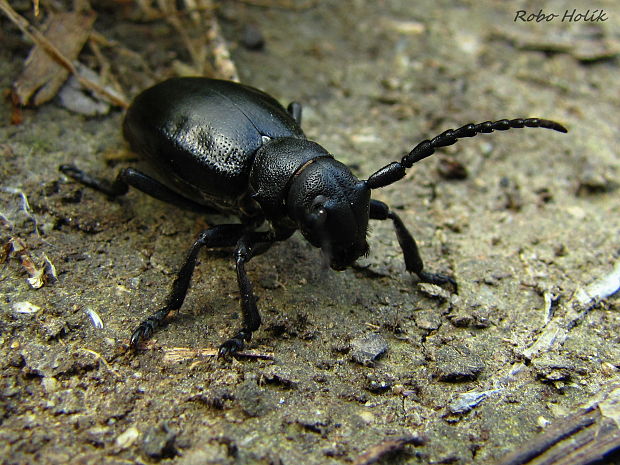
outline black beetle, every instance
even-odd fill
[[[425,271],[416,243],[400,219],[385,203],[371,199],[371,190],[387,186],[403,178],[408,167],[434,153],[435,149],[453,144],[460,138],[514,128],[537,127],[567,132],[563,126],[553,121],[535,118],[491,121],[448,130],[430,140],[424,140],[398,162],[390,163],[362,181],[317,143],[307,140],[301,128],[301,105],[292,102],[286,110],[272,97],[254,88],[233,82],[203,78],[173,78],[145,90],[133,101],[124,119],[123,132],[132,149],[144,157],[159,173],[161,182],[132,168],[122,169],[113,183],[95,178],[70,165],[60,166],[61,171],[73,179],[113,197],[125,194],[130,185],[160,200],[194,211],[231,213],[239,217],[241,223],[217,225],[201,233],[190,249],[187,257],[175,280],[164,307],[143,321],[132,334],[130,343],[133,348],[149,337],[171,311],[182,307],[200,248],[233,247],[244,325],[235,335],[220,346],[220,355],[233,354],[243,348],[261,322],[252,285],[245,271],[245,264],[254,256],[264,252],[275,242],[287,239],[297,230],[314,246],[321,249],[333,270],[343,270],[368,251],[367,235],[369,219],[382,220],[391,219],[403,254],[406,268],[424,282],[457,286],[453,278]],[[268,230],[256,230],[266,221],[270,224]]]

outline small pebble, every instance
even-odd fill
[[[441,325],[442,321],[441,316],[435,311],[429,310],[431,311],[424,311],[416,312],[414,319],[415,323],[417,327],[424,330],[431,331],[438,329]]]
[[[276,401],[273,395],[270,391],[260,388],[254,379],[250,379],[243,382],[238,388],[234,396],[245,414],[251,417],[259,417],[264,415],[275,408]]]
[[[14,312],[24,314],[31,314],[39,312],[41,308],[27,301],[21,301],[19,302],[14,302],[12,305]]]
[[[135,427],[130,427],[118,436],[115,441],[115,445],[121,449],[126,449],[132,446],[138,438],[141,432]]]
[[[448,180],[462,180],[468,178],[468,173],[466,167],[459,161],[454,158],[442,157],[439,160],[437,167],[438,172],[441,177]]]
[[[356,338],[351,341],[351,358],[357,363],[367,366],[372,366],[376,360],[384,354],[388,349],[388,343],[381,335],[374,333],[370,333]]]
[[[177,433],[170,429],[166,423],[162,423],[159,427],[151,427],[146,432],[143,439],[142,449],[147,456],[154,459],[171,458],[178,455],[175,445],[175,441]]]
[[[484,363],[481,358],[463,346],[458,347],[450,346],[445,346],[436,351],[435,357],[437,365],[437,376],[440,381],[449,382],[459,382],[475,380],[485,367]]]
[[[265,45],[265,40],[261,30],[258,25],[254,24],[246,24],[243,30],[241,43],[246,49],[254,51],[259,51],[263,49]]]
[[[578,180],[579,183],[576,194],[580,196],[603,193],[608,192],[614,189],[614,183],[607,178],[607,173],[603,173],[599,167],[587,166],[580,172]]]
[[[389,375],[385,374],[380,374],[370,373],[367,377],[365,389],[375,394],[380,394],[385,392],[392,388],[394,381],[393,377]]]
[[[575,365],[570,360],[559,357],[542,356],[542,357],[534,360],[532,364],[537,376],[541,381],[546,382],[569,381],[575,373]]]
[[[450,300],[451,294],[449,291],[438,285],[434,284],[419,282],[418,287],[420,291],[429,297],[435,298],[441,300]]]

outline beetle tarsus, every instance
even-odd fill
[[[458,287],[455,279],[449,276],[436,273],[430,273],[425,271],[421,271],[416,273],[419,279],[419,282],[428,283],[438,285],[443,285],[447,284],[451,285],[454,289],[455,293],[458,293]]]
[[[132,334],[130,341],[130,348],[134,350],[138,349],[142,341],[149,339],[153,332],[153,329],[149,328],[144,321]]]
[[[59,168],[60,171],[69,177],[85,185],[103,193],[111,197],[115,197],[126,194],[128,191],[128,184],[121,179],[121,172],[115,181],[111,183],[109,181],[95,177],[81,170],[73,165],[61,165]]]
[[[219,348],[218,357],[223,358],[227,358],[233,356],[237,353],[241,351],[245,346],[245,342],[249,342],[251,339],[251,332],[242,330],[236,335],[223,343]]]
[[[151,337],[155,330],[160,327],[163,321],[170,311],[164,308],[165,309],[160,310],[142,322],[134,331],[130,339],[130,347],[135,350],[139,348],[140,344]]]

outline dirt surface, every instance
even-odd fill
[[[415,235],[429,270],[453,274],[459,284],[458,296],[418,283],[406,272],[391,223],[373,222],[370,256],[343,273],[323,269],[320,254],[297,235],[249,263],[264,321],[248,349],[274,358],[227,361],[198,354],[216,348],[240,323],[239,300],[231,253],[203,252],[184,306],[139,354],[125,352],[132,328],[162,304],[189,245],[203,227],[228,220],[183,213],[135,191],[114,202],[61,176],[56,167],[65,162],[111,178],[126,163],[112,156],[125,147],[120,133],[121,111],[91,118],[70,113],[55,100],[36,109],[25,109],[21,125],[9,125],[12,109],[7,101],[0,105],[2,243],[25,244],[26,252],[12,252],[0,269],[1,314],[0,325],[0,462],[8,464],[123,463],[230,464],[365,463],[358,457],[384,441],[413,436],[424,437],[424,446],[409,445],[391,455],[390,463],[466,463],[491,464],[620,379],[620,307],[617,295],[571,320],[566,306],[576,290],[610,273],[620,258],[619,156],[620,87],[618,62],[620,3],[598,2],[608,18],[606,22],[514,22],[516,8],[510,2],[422,1],[341,2],[333,0],[300,10],[260,7],[229,1],[218,13],[243,82],[261,88],[285,103],[295,99],[304,105],[304,130],[362,178],[401,156],[421,140],[466,123],[504,118],[538,116],[560,121],[570,129],[568,134],[539,129],[520,129],[463,140],[411,168],[406,179],[374,194],[395,209]],[[136,23],[112,8],[98,12],[94,29],[140,53],[158,73],[145,77],[125,55],[116,61],[129,94],[171,74],[170,62],[187,58],[165,22]],[[7,90],[18,75],[29,48],[14,27],[1,18],[0,87]],[[58,279],[34,290],[22,262],[27,253],[38,270],[54,265]],[[528,350],[554,321],[566,328],[565,340],[533,353]],[[266,46],[259,52],[241,45],[250,24],[263,34]],[[550,1],[543,10],[563,14],[566,3]],[[193,349],[187,358],[173,348]]]

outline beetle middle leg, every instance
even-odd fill
[[[287,107],[287,111],[292,117],[299,126],[301,126],[302,114],[302,105],[298,102],[292,101]]]
[[[180,308],[186,296],[197,259],[198,253],[203,247],[216,248],[234,246],[243,235],[247,228],[244,224],[225,224],[215,226],[201,233],[190,249],[183,265],[178,273],[166,302],[165,306],[147,318],[136,328],[131,337],[130,344],[132,348],[137,348],[141,341],[148,339],[161,324],[169,313]]]
[[[125,168],[120,171],[113,182],[95,177],[83,171],[72,165],[61,165],[59,168],[61,172],[78,182],[103,193],[113,198],[126,194],[130,186],[150,196],[162,201],[176,206],[185,210],[203,213],[209,213],[214,212],[214,210],[188,199],[172,190],[152,177],[132,168]]]
[[[251,231],[246,233],[239,239],[234,253],[236,265],[237,278],[241,297],[241,306],[243,318],[243,327],[231,338],[226,341],[220,346],[219,355],[224,356],[232,355],[244,348],[246,342],[251,341],[252,333],[260,327],[261,319],[256,303],[256,299],[251,282],[248,277],[244,265],[255,256],[263,253],[269,249],[274,242],[284,240],[291,236],[294,230],[283,230],[281,231],[269,231],[263,232]]]
[[[438,285],[447,284],[451,284],[457,291],[457,282],[451,277],[440,274],[424,271],[424,265],[414,238],[407,229],[398,215],[389,209],[388,205],[378,200],[370,199],[370,219],[382,220],[391,219],[393,222],[399,244],[403,253],[406,270],[415,273],[421,282],[425,282]]]

